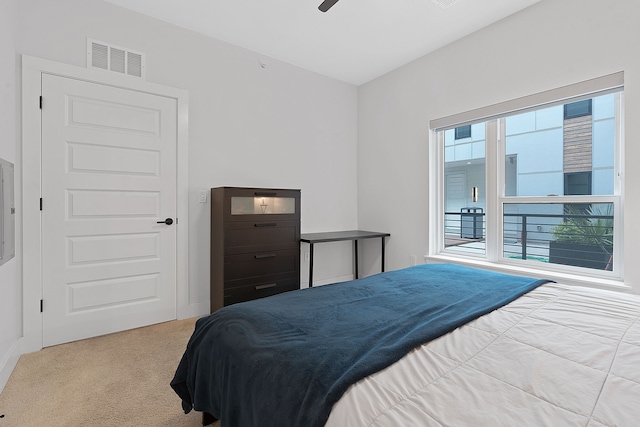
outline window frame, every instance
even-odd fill
[[[524,107],[515,110],[498,113],[495,106],[486,107],[492,114],[481,115],[482,109],[464,113],[458,116],[467,118],[465,122],[455,123],[455,115],[430,122],[430,207],[429,223],[430,237],[428,259],[432,257],[443,257],[464,262],[478,262],[497,267],[514,267],[544,273],[549,272],[575,278],[584,278],[609,279],[614,283],[620,283],[624,277],[623,247],[624,231],[623,227],[624,205],[623,161],[624,151],[624,119],[623,115],[624,95],[623,75],[616,73],[621,81],[613,85],[602,84],[596,89],[580,93],[584,82],[573,86],[573,96],[527,106],[523,99],[516,100]],[[505,177],[506,139],[505,118],[513,114],[518,114],[526,110],[535,110],[561,104],[566,104],[596,97],[615,92],[615,128],[616,136],[614,146],[614,189],[612,195],[579,195],[534,197],[526,196],[505,196]],[[581,267],[541,263],[504,257],[504,237],[503,222],[505,205],[515,203],[519,204],[534,203],[614,203],[614,226],[613,267],[612,271],[603,271]],[[465,254],[445,248],[444,208],[445,204],[444,182],[445,156],[444,130],[450,129],[479,122],[486,122],[486,151],[485,155],[486,179],[485,254]],[[433,125],[449,121],[450,125],[438,127]],[[469,120],[471,114],[477,114],[477,118]],[[515,102],[510,100],[505,105]]]

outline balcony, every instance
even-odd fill
[[[546,263],[568,265],[599,270],[611,271],[613,266],[613,205],[608,203],[601,204],[506,204],[503,219],[503,257]],[[445,212],[445,247],[448,251],[473,255],[484,255],[486,251],[486,242],[485,213],[478,211],[471,212],[464,209],[460,212]],[[548,213],[554,210],[558,213]]]

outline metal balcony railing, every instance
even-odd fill
[[[588,205],[570,205],[566,213],[553,214],[547,213],[503,213],[503,257],[567,265],[604,270],[612,270],[613,254],[613,215],[603,215],[594,213]],[[445,212],[445,247],[461,252],[485,254],[485,214],[480,211],[468,211],[466,207],[462,212]]]

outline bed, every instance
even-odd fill
[[[569,286],[524,277],[505,275],[453,265],[422,265],[349,282],[293,292],[227,307],[199,320],[171,384],[181,398],[185,412],[195,409],[222,420],[223,426],[406,426],[549,425],[612,426],[637,425],[640,413],[640,296]]]

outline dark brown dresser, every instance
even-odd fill
[[[234,303],[246,301],[300,288],[300,190],[226,187],[211,188],[211,271],[210,296],[211,312]]]

